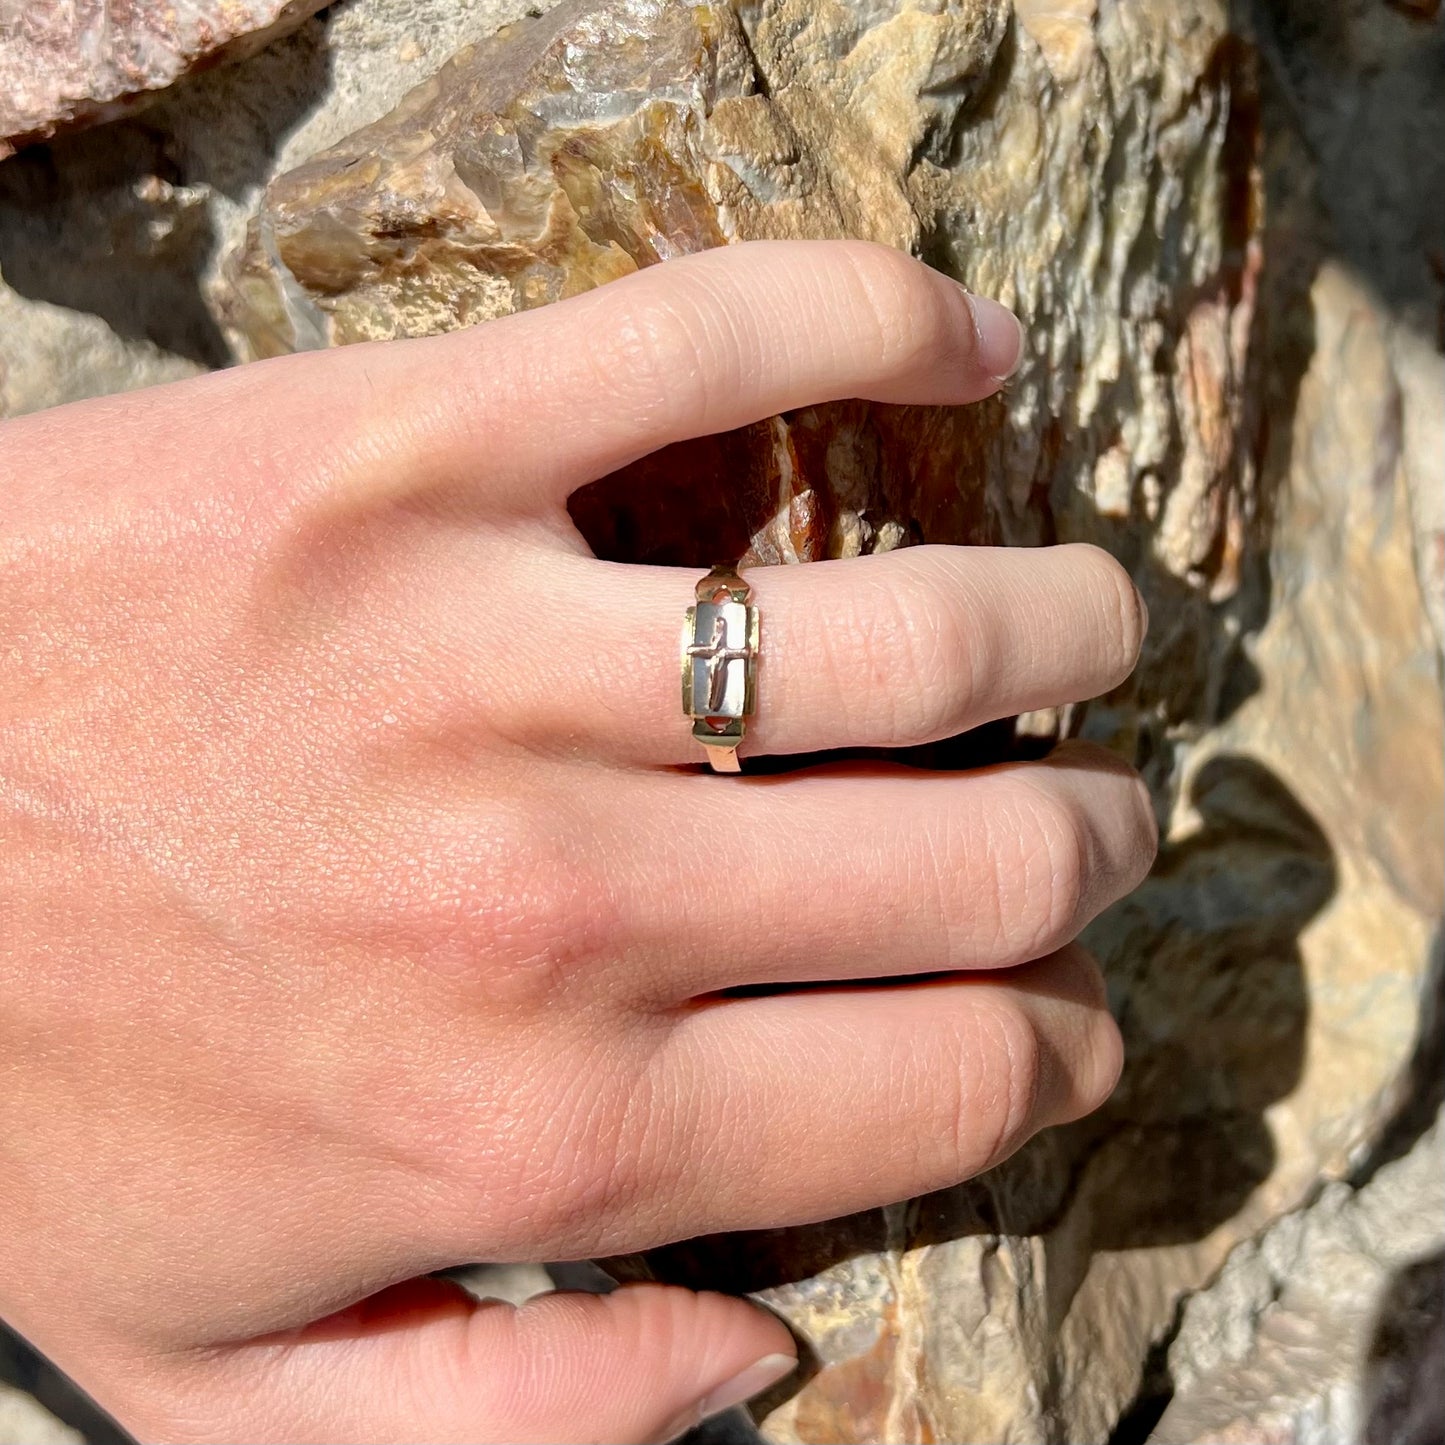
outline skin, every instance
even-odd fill
[[[1070,940],[1147,874],[1157,841],[1143,784],[1108,754],[1067,745],[1043,761],[948,776],[860,763],[740,780],[707,774],[677,700],[677,627],[700,573],[598,562],[566,516],[571,490],[658,446],[829,398],[966,405],[994,392],[1020,346],[1012,317],[900,254],[850,242],[749,245],[669,263],[555,306],[449,336],[298,356],[14,420],[0,437],[0,1312],[146,1441],[660,1441],[786,1372],[796,1351],[782,1324],[744,1301],[653,1285],[513,1307],[472,1301],[426,1273],[458,1262],[563,1259],[630,1251],[702,1233],[814,1221],[950,1185],[995,1164],[1035,1132],[1098,1107],[1117,1080],[1121,1047],[1095,966]],[[766,683],[745,755],[924,742],[994,718],[1105,693],[1135,666],[1146,615],[1119,565],[1087,546],[1008,552],[934,547],[750,575],[763,619]],[[737,984],[823,986],[732,998]]]

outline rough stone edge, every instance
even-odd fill
[[[169,91],[176,82],[199,72],[247,59],[276,40],[292,32],[330,4],[334,0],[290,0],[270,25],[238,35],[209,50],[190,55],[169,79],[160,85],[133,91],[121,90],[109,96],[82,97],[66,101],[57,115],[27,129],[10,130],[10,125],[22,122],[22,116],[5,116],[5,134],[0,137],[0,163],[24,148],[64,134],[135,113]]]

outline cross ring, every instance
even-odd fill
[[[693,737],[705,747],[708,760],[715,772],[738,773],[742,770],[736,753],[745,735],[745,719],[756,711],[756,669],[759,645],[759,611],[749,604],[752,589],[730,564],[718,564],[696,586],[696,604],[688,608],[682,631],[682,711],[693,720]]]

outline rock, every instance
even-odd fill
[[[184,378],[202,369],[145,341],[126,341],[97,317],[23,299],[0,283],[0,419],[103,393],[122,391]]]
[[[1445,491],[1439,482],[1445,446],[1445,304],[1445,230],[1438,205],[1422,203],[1422,197],[1445,195],[1445,148],[1437,142],[1445,121],[1445,25],[1420,22],[1437,18],[1438,0],[1406,7],[1409,18],[1391,14],[1372,0],[1336,0],[1324,7],[1306,0],[1273,0],[1264,10],[1258,37],[1314,161],[1330,183],[1320,191],[1333,252],[1376,293],[1391,315],[1395,369],[1406,396],[1402,420],[1416,534],[1417,564],[1437,637],[1445,644]]]
[[[143,114],[32,146],[0,165],[0,305],[15,326],[0,326],[0,416],[120,390],[229,363],[233,358],[216,320],[213,292],[217,259],[239,239],[268,179],[384,113],[455,50],[525,12],[529,0],[350,0],[302,24],[243,63],[191,74],[154,98]]]
[[[0,1445],[82,1445],[83,1437],[55,1418],[25,1392],[0,1384]]]
[[[240,329],[252,354],[436,332],[575,293],[677,252],[721,244],[724,238],[692,144],[704,109],[726,90],[741,88],[746,60],[740,29],[694,7],[653,3],[646,14],[647,44],[633,49],[626,29],[570,0],[546,22],[523,25],[462,51],[388,116],[275,182],[232,280]]]
[[[555,1288],[545,1266],[538,1264],[515,1264],[511,1265],[475,1265],[453,1272],[453,1278],[479,1300],[500,1300],[517,1306],[537,1296],[551,1292]]]
[[[1445,1192],[1445,1123],[1442,1118],[1406,1157],[1388,1165],[1358,1191],[1343,1182],[1330,1182],[1308,1208],[1286,1217],[1232,1254],[1216,1282],[1187,1304],[1168,1358],[1176,1393],[1151,1438],[1151,1445],[1270,1440],[1324,1445],[1344,1441],[1422,1445],[1445,1437]]]
[[[704,566],[722,546],[754,562],[791,562],[918,542],[1096,540],[1125,560],[1149,599],[1155,627],[1135,681],[1062,723],[1135,757],[1151,781],[1167,838],[1153,879],[1091,930],[1130,1049],[1124,1084],[1100,1117],[1043,1136],[992,1175],[943,1194],[820,1226],[680,1245],[613,1269],[759,1293],[809,1344],[814,1369],[765,1401],[765,1433],[774,1441],[1106,1439],[1141,1387],[1151,1350],[1235,1250],[1369,1154],[1405,1101],[1431,937],[1442,912],[1441,678],[1422,585],[1417,475],[1428,465],[1431,352],[1332,249],[1299,121],[1212,0],[1136,4],[808,0],[573,0],[461,53],[387,117],[272,183],[219,292],[224,322],[248,354],[450,329],[560,297],[693,247],[760,237],[857,235],[903,248],[1019,309],[1031,332],[1030,358],[1004,398],[956,415],[855,404],[806,410],[651,458],[576,495],[572,515],[601,556]]]
[[[63,127],[113,117],[195,69],[250,55],[324,6],[327,0],[138,0],[118,7],[107,0],[32,0],[0,14],[0,160],[24,144],[47,138]]]

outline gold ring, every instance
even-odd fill
[[[693,737],[705,747],[707,757],[715,772],[738,773],[742,770],[736,753],[745,736],[746,721],[756,710],[756,671],[760,638],[758,609],[750,605],[751,589],[731,564],[718,564],[696,586],[696,604],[688,608],[682,631],[682,710],[693,722]]]

